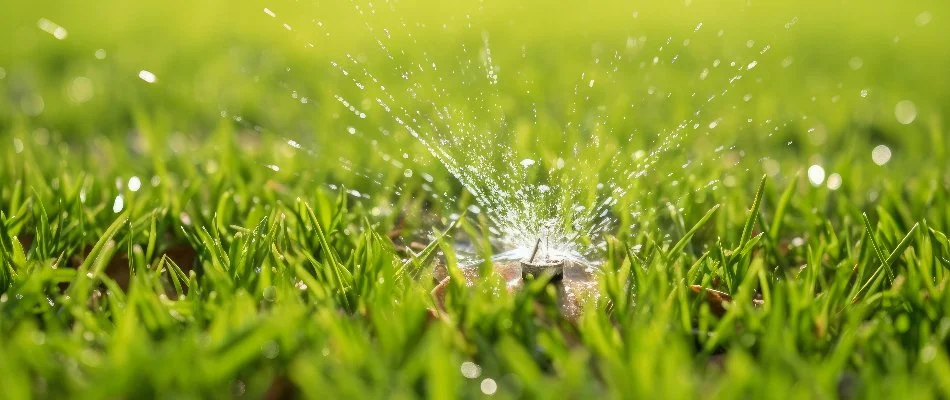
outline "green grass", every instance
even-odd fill
[[[950,161],[948,147],[950,7],[935,4],[747,5],[743,2],[662,6],[568,3],[562,9],[488,1],[480,14],[477,5],[411,1],[370,20],[382,27],[399,17],[431,24],[418,30],[425,46],[393,39],[411,61],[423,53],[450,66],[463,42],[477,47],[487,31],[503,83],[517,71],[531,77],[530,93],[505,85],[499,98],[514,132],[499,137],[500,142],[547,165],[596,128],[578,128],[564,145],[558,139],[566,120],[584,121],[601,114],[615,132],[640,132],[632,138],[600,132],[605,146],[625,153],[644,148],[698,107],[688,92],[707,94],[723,89],[722,80],[696,81],[699,71],[713,59],[758,59],[757,68],[724,99],[706,108],[724,121],[711,135],[693,134],[611,211],[622,221],[609,237],[600,279],[601,295],[576,322],[559,316],[552,288],[532,284],[511,295],[490,275],[471,288],[454,279],[441,311],[432,296],[432,256],[437,253],[455,274],[453,238],[485,227],[450,224],[473,201],[409,134],[380,112],[359,121],[331,97],[338,92],[361,101],[351,82],[327,64],[345,52],[368,55],[367,66],[382,77],[392,75],[350,6],[302,5],[292,2],[172,2],[139,7],[111,0],[98,6],[17,4],[0,15],[0,100],[0,398],[182,398],[280,397],[341,398],[484,397],[480,385],[490,377],[500,398],[867,397],[925,398],[950,396]],[[592,61],[640,35],[648,38],[647,61],[666,37],[693,39],[676,64],[623,75],[593,87],[578,114],[570,114],[571,91],[581,71],[602,80],[608,68]],[[810,184],[805,172],[814,163],[841,177],[841,188]],[[405,165],[434,177],[431,190],[384,159],[410,153]],[[450,102],[462,106],[485,85],[446,84]],[[313,19],[324,19],[335,37],[308,51],[301,44],[320,36]],[[905,126],[893,114],[900,99],[916,104],[917,120]],[[45,17],[70,31],[62,42],[35,27]],[[882,143],[894,154],[883,167],[871,162],[871,150]],[[92,82],[92,96],[77,102],[78,76]],[[644,96],[649,85],[678,95],[667,101]],[[479,378],[467,379],[459,369],[468,360],[480,366]],[[456,16],[448,35],[433,28],[448,15]],[[367,195],[358,199],[327,187],[340,184]],[[136,76],[142,68],[159,76],[150,86]],[[465,30],[458,21],[470,11],[477,27]],[[612,171],[591,168],[589,186]],[[312,153],[287,148],[288,137],[303,143]],[[934,17],[925,27],[914,22],[924,10]],[[291,91],[311,96],[313,104],[301,104]],[[279,12],[280,22],[261,13],[263,6]],[[770,125],[743,123],[746,118],[776,120]],[[862,69],[848,67],[853,57],[861,57]],[[531,126],[532,103],[542,104]],[[634,112],[627,105],[646,98]]]

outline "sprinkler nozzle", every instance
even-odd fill
[[[540,246],[541,240],[539,237],[529,259],[528,260],[529,263],[534,261]]]
[[[563,269],[565,262],[563,259],[556,259],[534,260],[533,257],[530,259],[522,259],[520,263],[522,270],[522,274],[524,278],[535,277],[540,277],[543,275],[547,275],[551,276],[553,280],[559,280],[563,275]]]

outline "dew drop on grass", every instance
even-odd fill
[[[68,31],[61,26],[45,18],[40,18],[37,23],[37,27],[42,30],[48,33],[58,40],[65,40],[68,36]]]
[[[120,194],[114,199],[114,203],[112,209],[114,213],[120,213],[124,208],[124,197]]]
[[[906,125],[913,123],[917,116],[917,111],[916,107],[914,103],[908,100],[902,100],[896,104],[894,114],[899,123]]]
[[[928,25],[932,20],[932,15],[930,12],[924,11],[926,12],[922,12],[916,16],[915,21],[916,25],[920,26],[921,27]]]
[[[266,359],[275,359],[279,354],[280,347],[276,341],[272,340],[265,343],[262,347],[262,353]]]
[[[884,145],[878,145],[873,149],[871,154],[872,160],[876,165],[882,166],[890,161],[892,155],[889,147]]]
[[[81,76],[72,80],[66,89],[67,95],[71,101],[77,104],[81,104],[89,101],[94,96],[94,89],[92,81],[89,78]]]
[[[864,63],[862,58],[860,57],[855,56],[850,59],[848,63],[850,68],[855,71],[861,69]]]
[[[150,71],[146,70],[141,70],[138,75],[139,78],[148,83],[154,83],[158,80],[157,79],[156,75]]]
[[[817,164],[814,164],[809,167],[807,171],[807,175],[810,182],[813,186],[820,186],[824,182],[825,178],[825,172],[823,167]]]
[[[486,378],[480,383],[480,388],[483,394],[488,395],[493,395],[497,390],[497,383],[491,378]]]
[[[842,182],[842,178],[840,174],[836,173],[832,173],[827,180],[827,188],[833,191],[838,190],[841,186]]]
[[[140,179],[136,176],[134,176],[129,179],[127,186],[129,190],[133,192],[137,192],[141,187],[142,183]]]
[[[522,166],[526,168],[531,166],[535,164],[535,160],[526,158],[527,159],[523,159],[520,163]]]
[[[265,300],[269,302],[271,302],[275,301],[277,296],[277,292],[276,287],[272,286],[269,286],[263,290],[262,295]]]
[[[464,377],[470,379],[474,379],[480,376],[481,372],[481,367],[470,361],[466,361],[461,364],[460,371]]]

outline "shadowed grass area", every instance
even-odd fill
[[[880,397],[925,398],[950,396],[950,165],[947,128],[950,7],[926,2],[879,4],[700,2],[691,5],[482,3],[403,2],[360,17],[352,5],[239,2],[170,2],[146,5],[109,1],[97,5],[16,4],[0,15],[0,99],[0,383],[5,397],[343,398],[482,397],[518,398],[659,397]],[[460,277],[453,239],[485,243],[477,216],[452,224],[474,200],[405,129],[377,109],[361,120],[334,98],[338,94],[371,111],[375,104],[328,62],[353,54],[370,71],[404,90],[394,66],[429,58],[447,69],[446,81],[421,73],[422,83],[446,90],[444,101],[475,116],[488,83],[448,79],[461,57],[481,63],[482,53],[461,54],[461,44],[477,50],[487,35],[500,79],[497,100],[505,116],[497,144],[551,167],[576,144],[599,138],[605,153],[634,154],[651,146],[699,108],[718,125],[697,128],[609,211],[619,221],[609,234],[599,277],[600,292],[577,321],[560,316],[554,288],[533,283],[512,294],[490,273],[471,288]],[[395,26],[393,62],[383,57],[365,26]],[[431,294],[434,259],[446,264],[451,279],[441,307]],[[585,189],[617,173],[593,161],[583,169]],[[733,85],[722,67],[738,60],[748,73]],[[625,71],[611,76],[608,60],[617,52]],[[154,84],[139,78],[142,69],[156,75]]]

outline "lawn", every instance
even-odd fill
[[[0,13],[0,272],[0,398],[950,398],[950,43],[950,5],[936,2],[704,2],[527,2],[405,0],[397,2],[196,1],[62,3],[45,1],[5,5]],[[560,240],[595,266],[589,278],[596,289],[576,299],[576,313],[564,312],[562,289],[544,280],[521,280],[514,291],[487,257],[533,242],[548,221],[572,240]]]

